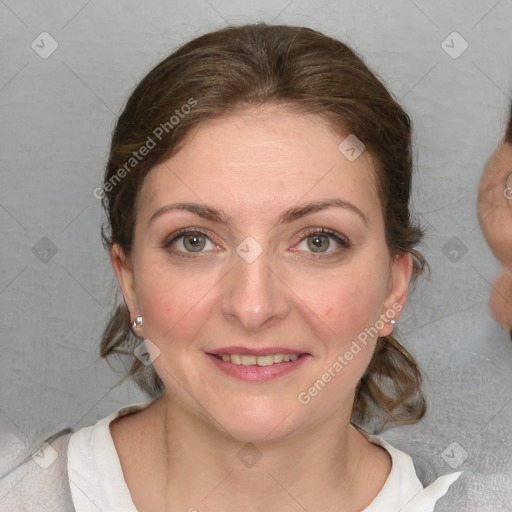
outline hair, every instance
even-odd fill
[[[144,179],[155,165],[173,156],[186,141],[186,134],[204,120],[239,112],[243,109],[270,103],[290,107],[301,113],[321,116],[340,135],[354,134],[363,144],[374,162],[376,181],[384,219],[386,240],[391,256],[410,252],[413,259],[413,280],[429,265],[415,248],[423,236],[423,231],[411,218],[409,205],[412,177],[411,122],[409,117],[382,83],[355,52],[342,42],[309,28],[257,23],[240,26],[230,26],[205,34],[183,45],[153,68],[133,90],[115,126],[101,194],[107,221],[102,228],[102,237],[106,250],[118,243],[127,256],[131,254],[138,197]],[[378,419],[380,425],[416,423],[426,412],[425,398],[421,390],[422,377],[415,359],[392,335],[379,338],[371,361],[356,389],[351,422],[361,424]],[[100,356],[107,359],[113,353],[131,355],[134,362],[123,380],[132,376],[141,389],[153,396],[161,395],[166,387],[151,365],[145,367],[133,354],[133,349],[140,341],[132,331],[129,311],[124,303],[118,303],[104,331],[100,346]],[[149,147],[150,140],[154,143],[143,159],[133,155],[144,146]]]
[[[505,136],[505,142],[509,144],[512,144],[512,103],[511,101],[509,118]]]

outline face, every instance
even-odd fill
[[[202,123],[176,155],[151,170],[142,188],[136,218],[133,252],[128,260],[116,245],[111,259],[132,317],[144,316],[142,336],[156,345],[160,353],[153,363],[175,405],[242,441],[277,440],[344,414],[350,417],[355,389],[372,356],[377,336],[389,334],[405,302],[412,266],[410,254],[391,258],[385,240],[381,206],[367,152],[350,162],[338,148],[343,139],[318,117],[293,113],[281,107],[266,106]],[[194,203],[209,215],[171,207],[178,203]],[[337,206],[303,209],[309,204],[336,201]]]
[[[510,248],[512,244],[512,144],[502,143],[495,150],[487,163],[479,184],[478,212],[483,232],[488,243],[495,256],[506,267],[512,270],[512,252]]]
[[[478,207],[478,213],[483,233],[490,248],[503,267],[491,286],[490,295],[490,304],[492,313],[497,322],[507,329],[511,329],[512,325],[512,252],[510,248],[512,244],[512,144],[503,142],[496,148],[486,165],[479,184]]]

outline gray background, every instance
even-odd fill
[[[1,245],[0,476],[6,473],[34,450],[44,438],[65,427],[78,428],[89,425],[124,405],[149,399],[131,384],[116,385],[123,373],[115,373],[98,355],[99,337],[113,303],[113,272],[100,240],[101,208],[92,191],[100,184],[114,122],[134,85],[159,61],[184,41],[226,24],[258,21],[309,26],[341,39],[358,51],[389,87],[413,118],[416,164],[413,206],[428,232],[422,250],[433,268],[432,277],[417,282],[398,327],[423,369],[430,411],[418,425],[387,430],[383,437],[413,456],[424,479],[458,469],[466,471],[449,496],[439,503],[439,510],[512,511],[512,342],[491,316],[488,304],[490,285],[499,267],[485,243],[476,214],[477,185],[485,163],[503,135],[512,89],[512,0],[482,0],[443,2],[439,0],[347,1],[262,0],[240,3],[230,0],[155,1],[151,2],[83,0],[52,1],[45,4],[18,0],[0,1],[0,108],[1,176],[0,199]],[[44,60],[30,45],[45,30],[58,42],[58,49]],[[470,46],[455,59],[443,49],[443,41],[456,30]],[[454,53],[462,50],[461,41],[448,39]]]

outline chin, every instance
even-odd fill
[[[278,401],[273,399],[268,399],[268,402],[256,399],[243,399],[233,402],[231,407],[213,415],[229,434],[233,436],[237,441],[258,444],[276,441],[287,436],[293,429],[290,421],[297,421],[292,404],[284,405],[282,400]]]

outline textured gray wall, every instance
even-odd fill
[[[1,185],[0,190],[1,253],[0,476],[37,448],[40,441],[61,428],[87,426],[119,407],[148,398],[129,384],[117,385],[119,377],[104,361],[97,360],[99,338],[113,300],[113,273],[99,237],[101,210],[92,190],[99,185],[114,122],[133,86],[160,60],[184,41],[225,24],[258,21],[309,26],[340,38],[358,50],[411,114],[415,130],[416,168],[414,206],[428,233],[423,250],[433,269],[432,278],[417,283],[398,326],[423,368],[430,412],[420,424],[390,430],[383,436],[415,457],[424,472],[449,473],[453,467],[466,470],[456,506],[465,511],[512,511],[512,343],[491,317],[487,297],[498,266],[484,240],[476,214],[477,185],[485,163],[502,136],[512,89],[512,1],[341,0],[262,0],[241,3],[231,0],[150,1],[74,0],[39,3],[22,0],[0,0],[0,134]]]

